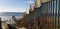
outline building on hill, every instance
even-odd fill
[[[40,4],[39,4],[40,7],[37,8],[34,7],[34,11],[29,12],[29,14],[24,17],[24,18],[20,19],[24,21],[24,24],[26,28],[31,29],[32,28],[38,29],[39,28],[40,29],[46,28],[49,29],[51,27],[51,24],[50,23],[52,20],[55,20],[53,19],[55,15],[53,15],[54,12],[53,11],[55,9],[55,7],[53,7],[53,4],[55,4],[56,5],[54,1],[47,1],[47,2],[41,3],[41,7]],[[20,20],[18,20],[18,22],[17,22],[17,27],[19,27],[20,24],[19,23],[20,23]],[[33,24],[32,22],[34,21],[36,23]],[[39,24],[41,24],[41,26]],[[49,27],[48,25],[50,25]],[[50,20],[51,17],[51,20]],[[34,20],[32,21],[32,20]],[[49,22],[49,24],[48,23]],[[53,24],[52,25],[53,26]],[[31,25],[29,26],[29,25]],[[42,21],[41,20],[42,20]],[[47,26],[46,26],[47,25]],[[37,27],[36,26],[37,26]],[[39,27],[38,27],[39,26]]]

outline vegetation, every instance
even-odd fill
[[[18,29],[14,26],[9,24],[8,25],[9,28],[7,29]]]

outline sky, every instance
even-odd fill
[[[27,8],[28,10],[29,8],[31,3],[34,3],[34,0],[0,0],[0,12],[25,12]]]
[[[34,0],[0,0],[0,12],[25,12],[27,8],[28,10],[30,6],[30,4],[34,3]],[[1,16],[0,17],[2,17],[2,20],[5,20],[11,18],[10,16]]]

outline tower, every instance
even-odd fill
[[[26,14],[29,14],[29,9],[26,9]]]
[[[30,4],[30,10],[28,11],[34,11],[34,7],[35,5],[34,4]]]
[[[41,5],[41,0],[35,0],[35,8],[39,8]]]

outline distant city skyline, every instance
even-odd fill
[[[29,8],[31,3],[34,3],[34,0],[0,0],[0,12],[25,12],[27,8],[28,9]]]

